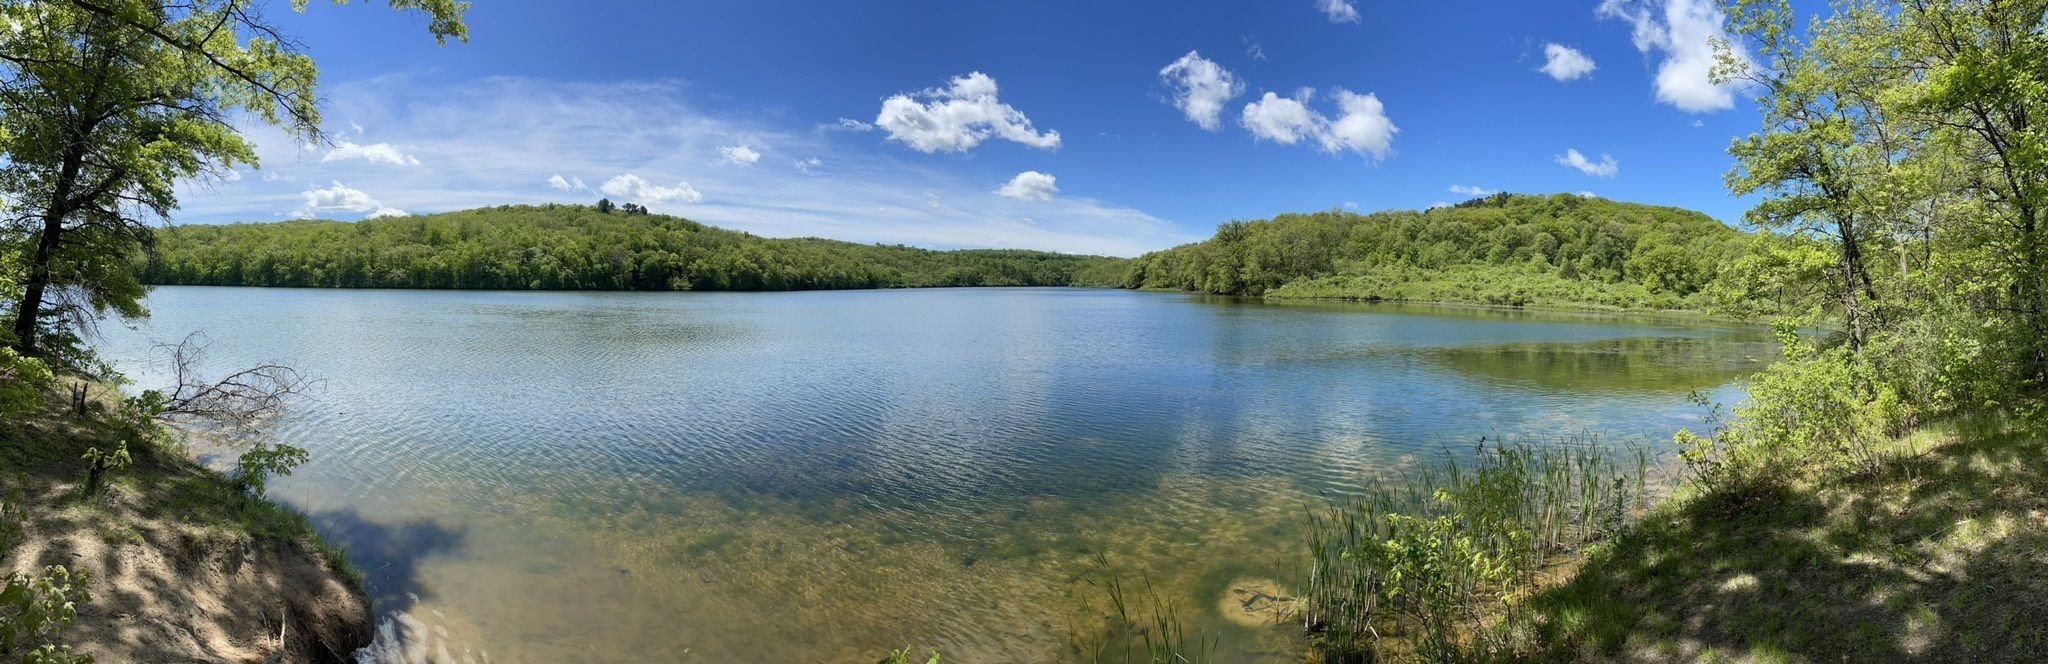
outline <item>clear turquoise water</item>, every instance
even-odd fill
[[[1286,630],[1234,626],[1215,617],[1217,601],[1243,578],[1290,579],[1295,525],[1303,505],[1468,449],[1482,436],[1595,436],[1603,445],[1658,444],[1699,418],[1688,392],[1738,400],[1740,376],[1769,360],[1774,348],[1758,329],[1559,314],[1381,305],[1272,304],[1178,294],[1066,289],[977,289],[736,294],[353,291],[160,287],[148,300],[154,316],[136,329],[108,330],[109,356],[144,389],[164,381],[152,343],[204,331],[213,368],[285,361],[322,383],[273,429],[275,437],[311,450],[313,461],[273,492],[308,512],[366,568],[391,632],[381,647],[476,661],[869,661],[891,646],[937,645],[959,661],[1040,661],[1062,657],[1100,609],[1088,561],[1099,550],[1127,574],[1145,573],[1190,609],[1190,623],[1218,634],[1228,660],[1284,659]]]

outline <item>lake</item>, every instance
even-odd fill
[[[1740,377],[1772,360],[1776,346],[1760,328],[1572,314],[1388,305],[1282,304],[1181,294],[1075,289],[965,289],[767,293],[594,293],[302,290],[162,287],[147,299],[154,316],[132,329],[107,329],[106,354],[143,389],[164,383],[161,343],[203,330],[215,371],[272,360],[289,364],[320,381],[316,391],[273,426],[275,438],[311,450],[311,463],[273,484],[272,495],[303,510],[364,569],[384,622],[372,661],[408,650],[452,662],[873,661],[894,646],[941,647],[949,662],[1046,661],[1066,656],[1104,610],[1098,553],[1131,585],[1145,579],[1180,604],[1191,629],[1217,635],[1222,661],[1290,661],[1288,630],[1222,620],[1218,606],[1245,579],[1294,580],[1302,507],[1471,451],[1483,436],[1666,450],[1676,429],[1701,426],[1692,391],[1730,404],[1741,398]]]

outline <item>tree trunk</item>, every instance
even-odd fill
[[[1870,312],[1865,310],[1865,302],[1874,307],[1877,299],[1873,287],[1863,269],[1863,258],[1859,242],[1851,221],[1837,221],[1837,230],[1841,244],[1842,296],[1845,309],[1844,314],[1850,326],[1852,348],[1860,352],[1868,340]],[[1863,297],[1859,298],[1859,290]]]
[[[63,222],[71,211],[70,199],[84,162],[84,140],[76,140],[67,150],[53,186],[48,206],[44,211],[44,226],[31,261],[22,299],[18,304],[14,329],[16,350],[24,355],[36,355],[38,325],[47,289],[53,279],[51,265],[63,240]],[[78,133],[82,135],[92,130],[89,125]]]
[[[14,329],[16,350],[24,355],[34,355],[37,351],[38,324],[46,292],[51,280],[51,262],[62,241],[63,227],[59,216],[52,214],[45,217],[45,224],[32,259],[22,298],[18,305]]]

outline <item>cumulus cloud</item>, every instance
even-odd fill
[[[1338,108],[1338,116],[1333,120],[1308,106],[1314,95],[1314,90],[1305,88],[1289,99],[1268,91],[1261,99],[1245,105],[1239,122],[1258,139],[1293,145],[1307,141],[1327,153],[1336,154],[1347,151],[1366,156],[1377,162],[1391,153],[1391,142],[1398,129],[1386,115],[1384,105],[1372,93],[1358,94],[1341,88],[1335,89],[1332,95]]]
[[[578,177],[565,178],[558,174],[554,174],[547,181],[551,188],[560,191],[587,192],[591,189]]]
[[[1691,113],[1707,113],[1733,108],[1735,84],[1715,85],[1709,76],[1716,62],[1715,43],[1735,44],[1725,28],[1726,19],[1713,0],[1659,0],[1652,2],[1621,0],[1604,0],[1597,10],[1598,17],[1624,20],[1632,26],[1632,42],[1642,53],[1662,55],[1654,80],[1657,100]],[[1753,62],[1746,51],[1738,49],[1735,55],[1746,65]]]
[[[1331,23],[1359,23],[1361,18],[1359,13],[1350,0],[1317,0],[1317,8],[1324,13]]]
[[[332,181],[330,187],[324,189],[310,188],[302,192],[303,207],[290,215],[297,218],[309,218],[322,213],[335,212],[368,213],[365,218],[406,215],[405,211],[384,205],[361,190],[351,188],[338,181]]]
[[[326,152],[320,159],[321,163],[356,160],[402,166],[419,165],[419,161],[411,155],[404,154],[395,147],[387,143],[379,143],[363,145],[347,141],[338,141],[335,147]]]
[[[818,167],[822,165],[822,160],[814,156],[803,159],[794,160],[794,164],[797,169],[804,173],[809,174],[812,168]]]
[[[1460,185],[1454,184],[1447,189],[1452,193],[1473,197],[1482,197],[1492,195],[1495,191],[1476,186]]]
[[[995,192],[1001,196],[1024,201],[1050,201],[1058,191],[1054,176],[1036,171],[1025,171],[1018,174]]]
[[[1566,154],[1556,157],[1556,163],[1576,169],[1585,174],[1598,177],[1615,177],[1618,173],[1618,162],[1610,155],[1602,154],[1600,162],[1594,162],[1575,149],[1568,149]]]
[[[1220,116],[1227,102],[1244,93],[1244,84],[1231,73],[1215,62],[1201,57],[1198,52],[1192,50],[1160,70],[1159,75],[1163,83],[1174,91],[1171,101],[1188,119],[1206,130],[1215,131],[1220,128]]]
[[[718,149],[724,162],[741,166],[752,166],[760,160],[761,153],[746,145],[723,146]]]
[[[1559,81],[1570,81],[1590,75],[1597,68],[1594,61],[1576,49],[1549,42],[1545,45],[1546,63],[1539,70]]]
[[[679,182],[673,187],[666,187],[652,184],[634,174],[628,173],[613,177],[601,185],[600,190],[605,194],[644,204],[661,203],[701,203],[704,197],[686,182]]]
[[[993,136],[1041,149],[1058,148],[1061,138],[1057,131],[1037,132],[1023,112],[999,101],[996,80],[977,71],[951,79],[947,87],[895,95],[885,99],[874,125],[886,132],[890,138],[918,151],[932,153],[943,151],[966,152]]]

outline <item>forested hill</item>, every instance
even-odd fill
[[[1744,252],[1744,234],[1698,212],[1566,194],[1544,196],[1497,194],[1448,207],[1360,214],[1337,211],[1282,215],[1267,221],[1225,223],[1211,240],[1156,252],[1134,259],[1125,286],[1273,297],[1604,306],[1669,309],[1700,308],[1701,293],[1716,277],[1718,268]]]
[[[154,255],[138,271],[148,284],[372,288],[616,290],[787,290],[951,286],[1119,286],[1126,272],[1128,260],[1019,250],[936,251],[903,246],[869,245],[813,238],[769,239],[627,207],[604,211],[588,206],[544,205],[485,208],[431,215],[380,218],[355,222],[323,221],[178,226],[158,232]]]

